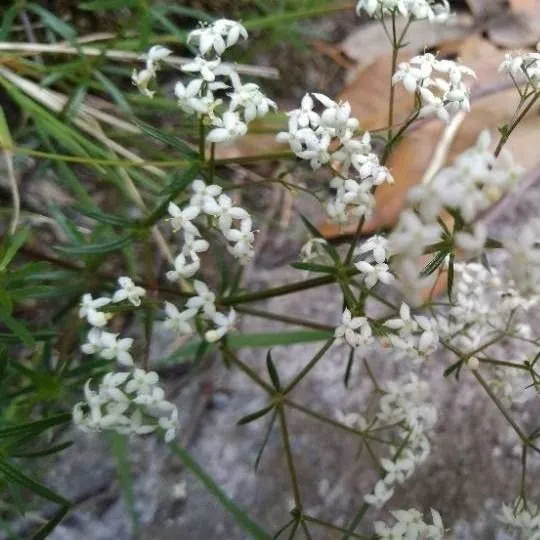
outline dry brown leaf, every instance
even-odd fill
[[[374,216],[365,226],[363,232],[367,234],[381,228],[393,226],[404,205],[409,188],[420,181],[431,161],[444,127],[439,121],[429,121],[410,133],[395,150],[391,156],[388,165],[395,179],[395,185],[382,185],[376,192],[377,205]],[[447,163],[451,162],[454,157],[474,144],[483,129],[489,129],[496,135],[498,127],[509,121],[515,109],[518,99],[515,89],[509,89],[475,101],[448,153]],[[505,55],[486,40],[479,37],[474,36],[464,41],[458,53],[463,63],[477,71],[479,87],[493,84],[501,78],[496,69]],[[538,163],[537,146],[537,137],[540,126],[540,119],[532,111],[509,140],[508,147],[513,153],[517,162],[528,168]],[[372,92],[374,83],[362,79],[367,70],[344,92],[344,99],[350,99],[353,113],[362,120],[369,108],[369,97],[363,91]],[[356,229],[356,222],[341,228],[329,223],[325,223],[319,228],[328,239],[353,234]],[[365,124],[381,125],[384,121],[384,108],[382,104],[387,102],[387,93],[380,100],[377,95],[369,122]]]
[[[471,15],[460,13],[445,24],[435,25],[428,20],[416,21],[407,35],[405,48],[401,49],[410,54],[411,51],[420,51],[438,46],[442,42],[465,38],[474,31],[474,21]],[[390,44],[382,26],[379,22],[371,22],[361,25],[358,29],[349,34],[341,44],[341,50],[346,56],[362,65],[368,65],[382,56],[387,56],[390,49]],[[398,34],[402,31],[407,20],[400,17],[397,21],[397,28]]]

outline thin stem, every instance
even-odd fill
[[[287,386],[283,391],[284,396],[292,391],[292,390],[304,377],[317,363],[321,359],[331,346],[335,340],[332,336],[314,356],[311,360],[297,375]]]
[[[299,326],[321,330],[333,331],[335,327],[320,323],[314,322],[299,318],[260,310],[252,308],[248,308],[243,306],[240,306],[235,308],[237,312],[246,314],[261,318],[283,322]]]
[[[392,140],[392,127],[394,119],[394,111],[395,89],[392,79],[397,67],[397,59],[399,51],[399,46],[397,42],[396,29],[396,16],[395,11],[392,11],[391,20],[392,18],[392,60],[390,78],[390,96],[389,100],[388,123],[388,141]]]
[[[205,115],[201,115],[199,118],[199,151],[200,159],[204,164],[205,158],[205,128],[204,121]]]
[[[370,439],[383,444],[390,444],[392,442],[372,435],[368,432],[361,431],[348,426],[314,411],[287,398],[283,398],[284,403],[294,409],[318,420],[358,436],[364,439]]]
[[[238,367],[242,371],[254,382],[265,390],[268,394],[274,394],[275,392],[274,388],[269,384],[264,381],[254,370],[243,362],[236,356],[232,350],[225,346],[221,346],[221,350],[224,356]]]
[[[473,374],[476,379],[484,389],[490,398],[514,430],[524,444],[532,447],[540,453],[539,449],[532,445],[528,438],[517,424],[513,419],[497,397],[483,378],[477,371],[473,371]]]
[[[302,515],[302,505],[300,491],[294,461],[290,444],[289,434],[283,405],[281,403],[278,407],[278,413],[280,421],[281,431],[283,441],[287,464],[291,481],[296,508],[296,510]]]
[[[505,129],[501,136],[497,146],[494,152],[494,156],[498,157],[503,147],[509,138],[511,134],[521,121],[524,117],[530,110],[540,97],[540,92],[535,94],[527,105],[522,111],[515,119],[508,128]],[[524,101],[522,97],[516,111],[518,112]]]

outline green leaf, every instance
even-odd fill
[[[12,236],[8,237],[7,244],[6,248],[3,250],[3,254],[0,259],[0,271],[4,271],[8,265],[15,256],[19,249],[23,246],[27,239],[30,233],[30,227],[26,227],[19,230]]]
[[[269,349],[266,358],[266,363],[268,372],[273,385],[276,390],[279,391],[281,390],[281,385],[278,373],[271,356],[271,349]]]
[[[44,341],[56,337],[56,332],[52,331],[40,331],[32,333],[31,337],[35,341]],[[2,332],[0,335],[0,343],[13,344],[18,343],[21,339],[16,335],[11,334]]]
[[[272,333],[235,334],[228,336],[228,346],[234,349],[238,349],[246,347],[263,348],[282,345],[288,345],[321,341],[329,339],[332,335],[332,331],[316,330],[299,330]],[[182,359],[192,359],[197,350],[200,345],[206,345],[207,350],[211,350],[216,345],[198,341],[186,344],[170,356],[162,360],[163,364],[176,362]]]
[[[55,503],[65,506],[70,506],[70,502],[44,485],[29,477],[18,468],[6,460],[0,457],[0,472],[8,479],[22,486],[27,488],[36,494]]]
[[[100,82],[106,92],[108,92],[112,98],[116,103],[122,111],[131,114],[131,107],[124,96],[122,92],[109,78],[99,71],[95,71],[93,74],[96,79]]]
[[[307,270],[313,272],[331,274],[335,273],[335,267],[311,263],[298,262],[296,263],[292,263],[291,266],[296,269],[303,270]]]
[[[42,450],[30,452],[20,452],[10,454],[14,457],[31,458],[35,458],[47,456],[60,452],[73,445],[73,441],[68,441]]]
[[[119,250],[126,247],[134,242],[135,239],[133,235],[127,235],[127,236],[106,242],[75,246],[54,246],[55,250],[68,255],[79,255],[102,254]]]
[[[35,341],[32,335],[28,329],[20,322],[13,317],[11,315],[4,307],[0,305],[0,322],[4,323],[13,334],[23,343],[28,346],[34,345]]]
[[[6,428],[0,428],[0,438],[4,438],[13,436],[17,436],[30,433],[37,434],[51,427],[70,422],[72,417],[70,413],[62,413],[41,420]]]
[[[168,134],[154,127],[139,120],[135,120],[136,125],[146,134],[155,139],[177,150],[182,155],[184,155],[191,159],[198,159],[198,153],[191,148],[186,142],[174,136]]]
[[[237,425],[244,425],[252,422],[260,418],[265,415],[273,409],[275,405],[270,405],[260,410],[242,417],[241,419],[237,421]]]
[[[92,11],[103,10],[101,11],[118,9],[128,7],[135,7],[139,4],[139,0],[90,0],[92,1],[83,2],[78,5],[79,8],[85,10]]]
[[[31,540],[43,540],[47,538],[50,534],[57,526],[67,514],[71,506],[66,505],[61,507],[53,516],[47,523],[42,526],[35,532],[31,538]]]
[[[34,4],[27,4],[26,7],[38,15],[42,19],[43,24],[60,35],[64,38],[69,41],[73,40],[77,34],[73,27],[61,20],[55,15],[41,6]]]
[[[126,217],[115,215],[108,214],[103,212],[99,209],[94,207],[89,207],[85,205],[75,205],[74,208],[81,213],[93,219],[98,222],[120,227],[133,227],[137,224],[131,219]]]
[[[260,447],[256,458],[254,467],[256,472],[257,471],[265,448],[269,440],[274,423],[278,412],[277,408],[274,408],[274,410],[267,427],[263,441]]]
[[[248,533],[250,537],[256,540],[270,540],[270,535],[259,525],[255,522],[233,501],[223,492],[215,482],[193,458],[187,451],[174,442],[168,445],[174,455],[178,457],[182,462],[201,482],[206,488],[209,493],[213,495],[234,518],[239,526]]]
[[[445,259],[448,254],[447,250],[443,250],[435,255],[426,265],[420,274],[424,277],[428,276],[435,272],[444,262]]]
[[[447,278],[447,291],[448,297],[450,302],[452,302],[452,295],[454,279],[455,270],[454,266],[455,254],[451,252],[449,259],[448,271]]]
[[[2,22],[0,25],[0,41],[8,41],[7,37],[11,29],[11,25],[12,25],[17,15],[20,8],[18,4],[13,4],[8,10],[4,12],[2,18]]]
[[[355,349],[356,348],[352,347],[350,349],[349,356],[345,372],[344,379],[344,384],[345,388],[348,388],[348,386],[352,369],[352,367],[354,360]]]

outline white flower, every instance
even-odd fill
[[[91,294],[84,294],[81,300],[79,312],[79,318],[86,318],[89,324],[98,327],[104,327],[111,315],[99,311],[100,308],[106,306],[111,302],[111,298],[102,297],[94,299],[92,298]]]
[[[183,230],[195,236],[201,236],[198,230],[192,222],[199,214],[201,209],[198,206],[190,205],[181,210],[175,203],[169,201],[168,212],[171,217],[171,224],[174,231]]]
[[[172,51],[160,45],[155,45],[150,48],[147,55],[147,69],[156,71],[159,66],[159,63],[172,54]]]
[[[313,111],[314,102],[309,94],[305,94],[301,101],[300,109],[293,110],[288,113],[289,119],[289,131],[294,132],[301,128],[312,127],[318,127],[320,122],[320,118],[318,114]]]
[[[220,19],[207,26],[204,26],[189,33],[187,43],[194,41],[198,44],[201,55],[205,55],[213,49],[218,56],[221,56],[227,48],[236,44],[240,38],[247,39],[248,35],[244,26],[238,22],[225,19]]]
[[[216,295],[212,292],[211,292],[205,283],[201,281],[196,280],[192,283],[198,296],[194,296],[188,299],[186,306],[190,309],[197,311],[201,310],[207,317],[212,318],[216,312],[215,303]]]
[[[207,185],[201,180],[197,179],[192,182],[191,187],[193,194],[188,205],[200,208],[205,213],[215,216],[219,215],[221,210],[219,205],[215,199],[222,193],[222,188],[217,185]]]
[[[199,253],[206,252],[210,246],[209,242],[201,238],[198,238],[189,233],[185,232],[183,237],[184,241],[184,244],[182,248],[182,253],[187,257],[191,259],[196,259],[198,258],[197,254]]]
[[[139,306],[141,303],[141,298],[145,296],[146,292],[145,289],[139,286],[136,286],[132,279],[128,277],[121,277],[117,279],[120,287],[114,294],[112,300],[115,303],[127,300],[134,306]]]
[[[101,337],[101,344],[102,348],[100,352],[101,357],[109,360],[116,359],[121,364],[127,366],[133,366],[133,359],[130,353],[128,352],[133,343],[133,338],[126,338],[118,339],[118,334],[107,332],[102,332]]]
[[[187,309],[181,312],[180,312],[176,306],[169,302],[165,302],[165,311],[167,318],[164,322],[164,327],[172,331],[180,334],[189,335],[193,333],[193,329],[188,321],[192,320],[197,314],[197,309]]]
[[[372,330],[368,320],[366,317],[352,317],[350,310],[346,308],[342,315],[342,324],[335,329],[334,336],[340,343],[343,339],[352,347],[357,347],[369,344],[372,340]]]
[[[206,141],[216,143],[231,142],[237,138],[244,136],[247,132],[247,125],[241,121],[239,116],[237,113],[230,111],[226,111],[221,119],[216,117],[214,124],[216,127],[209,132],[206,138]]]
[[[420,219],[417,214],[410,210],[406,210],[401,213],[398,223],[388,238],[388,246],[391,254],[403,254],[409,257],[414,257],[422,254],[425,247],[440,240],[440,227],[436,224],[424,224]]]
[[[219,58],[212,60],[207,60],[200,56],[197,56],[190,62],[186,64],[181,67],[182,71],[190,73],[199,73],[203,80],[207,82],[213,82],[216,77],[216,71],[220,65],[221,61]]]
[[[393,13],[398,13],[405,17],[419,20],[423,19],[427,19],[433,22],[443,22],[448,19],[450,12],[450,8],[447,0],[359,0],[356,8],[358,15],[364,10],[369,16],[379,18],[389,15]]]
[[[384,237],[380,235],[374,235],[355,249],[355,255],[361,255],[367,252],[372,252],[374,258],[376,263],[381,264],[385,262],[389,256],[388,249],[388,240]]]
[[[174,270],[168,271],[166,275],[170,281],[177,281],[182,278],[189,278],[195,275],[200,270],[200,260],[196,254],[192,252],[193,253],[187,255],[181,252],[174,260]]]
[[[219,210],[218,219],[218,225],[223,233],[232,228],[233,220],[245,220],[250,218],[249,213],[244,209],[240,207],[234,207],[232,199],[228,196],[224,194],[221,194],[218,199]]]
[[[276,103],[265,96],[260,90],[259,86],[253,83],[247,83],[247,84],[235,86],[233,94],[229,94],[231,99],[230,104],[230,110],[235,111],[240,108],[243,109],[244,122],[248,123],[256,118],[265,116],[271,108],[275,110],[277,107]]]
[[[381,479],[376,484],[373,493],[365,495],[364,501],[368,504],[377,508],[382,508],[391,497],[393,496],[394,490],[389,488]]]
[[[455,234],[455,244],[464,251],[464,258],[470,258],[481,254],[485,245],[487,238],[487,227],[482,223],[476,223],[473,227],[473,232],[468,232],[460,231]]]
[[[87,337],[87,342],[82,345],[81,349],[84,354],[97,354],[101,351],[102,347],[101,337],[102,331],[100,328],[94,327],[88,332]]]
[[[234,309],[231,309],[228,315],[225,315],[219,312],[217,312],[212,316],[212,320],[216,327],[215,329],[208,330],[205,334],[205,340],[211,343],[218,341],[224,337],[233,327],[235,322],[236,315]]]
[[[355,266],[361,273],[365,283],[368,288],[372,288],[379,281],[385,284],[389,284],[394,280],[394,276],[389,270],[388,264],[384,263],[379,263],[372,265],[365,261],[360,261],[354,264]]]
[[[165,431],[164,439],[166,443],[171,442],[174,438],[176,434],[179,425],[178,418],[178,411],[175,406],[170,416],[171,417],[160,417],[158,422],[160,427]]]
[[[148,69],[144,69],[140,71],[133,70],[131,78],[134,85],[138,88],[140,92],[148,97],[152,98],[156,92],[148,89],[148,86],[152,79],[154,78],[155,74],[152,70]]]
[[[253,256],[253,250],[254,234],[252,230],[252,223],[250,217],[241,221],[239,229],[231,229],[224,231],[224,236],[228,241],[234,244],[228,247],[228,251],[235,257],[241,261],[246,261]]]

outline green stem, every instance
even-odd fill
[[[256,162],[272,160],[290,159],[294,159],[296,158],[295,154],[291,151],[284,151],[280,152],[275,152],[263,153],[250,156],[245,156],[235,157],[216,159],[215,161],[216,165],[241,164],[256,163]]]
[[[278,407],[278,413],[280,421],[281,431],[288,469],[291,481],[296,508],[300,515],[302,514],[302,504],[298,481],[293,457],[290,445],[290,439],[283,405],[281,403]]]
[[[348,532],[346,529],[311,516],[304,515],[304,520],[321,526],[329,529],[344,533],[347,533],[350,537],[362,540],[370,539],[371,537]]]
[[[317,363],[321,359],[331,346],[334,341],[334,337],[331,337],[323,346],[314,356],[311,360],[297,375],[287,386],[283,391],[284,395],[288,394],[304,377]]]
[[[284,315],[241,306],[235,308],[237,312],[246,314],[258,317],[282,322],[299,326],[321,330],[333,331],[335,327],[294,317]]]
[[[201,115],[199,119],[199,154],[201,162],[205,163],[205,128],[204,121],[205,115]]]
[[[234,364],[250,378],[254,382],[265,390],[268,394],[274,394],[275,392],[274,388],[263,380],[255,371],[243,362],[236,356],[232,350],[225,346],[221,346],[221,350],[224,356]]]
[[[524,117],[530,110],[540,97],[540,92],[536,92],[530,101],[527,105],[506,130],[502,133],[497,146],[494,152],[494,156],[498,157],[503,147],[509,138],[511,134],[521,121]],[[517,108],[517,112],[523,104],[523,98]]]

